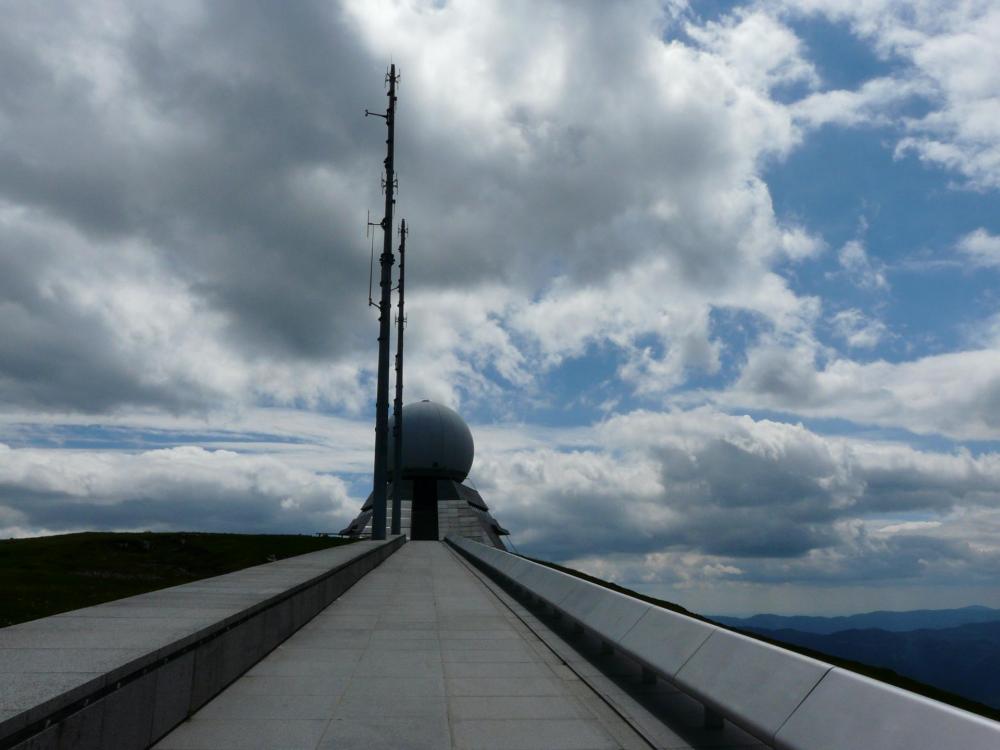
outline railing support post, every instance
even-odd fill
[[[723,715],[712,709],[704,705],[703,722],[704,729],[719,730],[723,729],[724,723],[724,719]]]

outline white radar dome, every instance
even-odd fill
[[[425,477],[449,478],[461,482],[466,478],[472,466],[474,455],[474,441],[469,427],[458,413],[445,406],[425,400],[403,405],[402,478]],[[389,431],[388,467],[390,475],[394,475],[393,418],[390,414]]]

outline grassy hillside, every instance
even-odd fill
[[[279,559],[294,556],[349,542],[343,539],[296,535],[258,535],[175,532],[167,533],[123,533],[89,532],[54,536],[0,541],[0,627],[221,574]]]

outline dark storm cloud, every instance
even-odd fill
[[[1,99],[0,203],[37,227],[60,225],[94,248],[100,276],[115,277],[125,248],[151,256],[175,299],[166,306],[197,308],[199,317],[176,325],[208,330],[217,347],[232,355],[229,369],[352,366],[371,348],[371,312],[365,304],[367,246],[362,235],[366,208],[380,216],[379,181],[384,144],[384,125],[361,114],[386,106],[381,79],[389,53],[372,33],[368,7],[323,3],[230,2],[69,7],[53,1],[14,8],[0,33],[11,80]],[[516,332],[504,316],[529,307],[551,288],[586,289],[648,261],[693,295],[722,294],[743,305],[783,241],[765,189],[754,175],[758,156],[790,148],[789,115],[783,108],[740,83],[725,67],[681,45],[664,46],[660,32],[667,11],[654,2],[625,5],[555,4],[540,18],[531,3],[480,7],[472,16],[456,8],[396,8],[400,14],[415,14],[397,41],[401,71],[397,165],[400,182],[398,216],[411,220],[411,289],[472,295],[489,286],[509,295],[486,312],[502,335],[518,340],[514,355],[557,360],[535,339],[550,341],[539,315],[521,314]],[[463,369],[477,374],[496,347],[459,330],[451,319],[427,324],[448,329],[427,359],[456,363],[438,381],[456,380]],[[93,361],[79,375],[96,380],[101,366],[142,377],[144,352],[123,352],[114,337],[131,337],[106,319],[107,332],[69,323],[65,328],[94,343]],[[637,316],[606,308],[580,337],[610,337],[620,346],[652,328],[661,339],[682,315]],[[123,404],[190,401],[190,390],[212,389],[213,378],[179,369],[159,376],[158,393],[143,399],[143,387],[118,386]],[[296,392],[298,372],[229,395],[236,401]],[[50,406],[104,411],[116,404],[87,398],[87,386]],[[21,311],[34,317],[87,318],[72,299],[48,299],[57,312]],[[53,381],[62,340],[52,337],[38,343]],[[73,267],[66,251],[37,273],[36,283]],[[20,403],[23,375],[12,369],[6,400]],[[766,305],[786,311],[798,302],[782,289]],[[704,300],[692,299],[693,316],[705,317]],[[504,34],[496,33],[490,14],[505,19]]]
[[[125,47],[142,98],[157,118],[181,132],[178,145],[167,148],[153,168],[157,180],[152,198],[163,203],[156,209],[164,223],[159,240],[173,254],[179,272],[191,280],[193,289],[231,318],[233,334],[252,352],[270,352],[295,357],[326,357],[349,350],[365,308],[343,302],[362,298],[366,263],[361,241],[363,198],[352,205],[338,204],[344,196],[304,195],[295,180],[315,170],[329,169],[356,179],[355,194],[371,196],[380,160],[382,131],[362,116],[365,105],[380,105],[380,64],[366,55],[336,9],[325,3],[208,3],[195,24],[164,28],[154,13],[142,13]]]
[[[0,253],[0,404],[44,410],[62,409],[100,412],[122,404],[135,405],[154,404],[169,411],[205,408],[214,395],[192,383],[186,389],[150,382],[114,345],[114,330],[96,313],[65,303],[65,289],[39,287],[38,280],[41,270],[58,253],[40,238],[21,233],[8,226],[4,236],[4,252]],[[88,264],[89,258],[84,255],[74,258],[71,253],[66,259],[70,263]]]
[[[383,130],[362,116],[365,105],[381,106],[381,61],[370,60],[336,10],[325,3],[240,3],[211,3],[185,19],[156,4],[127,6],[118,36],[108,41],[82,11],[57,3],[10,8],[0,34],[5,80],[0,113],[6,135],[0,144],[0,201],[31,210],[18,221],[64,226],[98,251],[98,260],[112,276],[123,243],[140,242],[193,295],[228,321],[227,343],[251,357],[316,360],[340,357],[358,345],[358,324],[369,321],[363,304],[367,254],[362,239],[364,208],[376,196]],[[9,270],[3,296],[8,314],[0,317],[2,400],[27,406],[98,411],[125,404],[198,405],[187,382],[143,385],[142,366],[114,347],[115,331],[63,298],[40,290],[47,270],[72,275],[74,262],[87,263],[67,248],[40,248],[47,265],[28,256],[37,249],[15,247],[14,230],[7,226],[2,257]],[[325,188],[323,174],[347,175],[351,202]],[[94,69],[59,50],[79,48],[110,60]]]
[[[817,523],[807,524],[759,512],[743,511],[737,512],[721,512],[708,513],[686,525],[681,540],[683,545],[690,549],[706,554],[731,558],[800,558],[811,550],[832,546],[837,542],[837,537],[829,527]]]
[[[479,468],[477,475],[484,497],[497,497],[494,507],[521,551],[547,559],[623,561],[635,579],[674,580],[677,565],[695,578],[703,566],[722,565],[728,575],[747,581],[863,581],[954,574],[953,570],[990,571],[1000,562],[990,530],[1000,506],[1000,477],[993,457],[919,452],[904,446],[822,437],[799,426],[728,416],[704,409],[663,415],[638,412],[613,418],[603,428],[602,440],[616,447],[610,451],[519,453]],[[913,523],[888,521],[893,518],[916,519]],[[956,538],[965,528],[968,538]]]
[[[978,550],[966,541],[933,536],[928,534],[912,533],[882,537],[863,534],[844,540],[834,553],[813,559],[805,558],[785,560],[756,560],[745,566],[745,579],[767,584],[868,584],[883,581],[920,581],[924,584],[961,581],[965,585],[981,582],[992,583],[1000,569],[1000,555],[994,550]]]
[[[716,556],[792,558],[839,542],[831,524],[846,512],[838,506],[830,489],[822,488],[815,466],[755,454],[723,440],[710,440],[695,453],[678,450],[658,451],[655,456],[661,472],[662,492],[652,497],[637,496],[625,481],[613,487],[614,476],[595,476],[594,489],[583,488],[570,492],[551,486],[539,501],[522,512],[504,513],[505,522],[513,528],[531,528],[537,531],[529,548],[566,560],[583,554],[649,553],[667,549],[687,550]]]
[[[53,532],[81,529],[153,528],[306,533],[339,529],[356,510],[354,502],[348,502],[346,487],[340,479],[288,467],[269,457],[185,447],[156,450],[131,454],[106,452],[102,454],[37,449],[11,450],[0,444],[0,529],[42,529]]]
[[[236,502],[217,494],[171,495],[156,497],[135,497],[103,504],[100,498],[92,498],[93,502],[83,503],[68,495],[11,494],[5,503],[8,509],[18,509],[23,515],[23,523],[27,526],[58,532],[80,529],[164,528],[230,532],[301,533],[312,525],[309,519],[297,514],[283,517],[274,498],[249,495]]]

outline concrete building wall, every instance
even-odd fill
[[[495,527],[496,523],[490,515],[487,507],[478,493],[465,485],[449,480],[438,480],[437,516],[438,520],[438,539],[443,540],[450,534],[457,534],[502,549],[506,549]],[[403,480],[400,518],[401,522],[400,533],[410,538],[411,529],[413,480]],[[371,506],[373,499],[370,495],[362,510],[362,516],[368,512],[363,528],[358,531],[362,536],[370,536],[372,532]],[[390,484],[387,501],[387,528],[392,528],[392,488]]]

